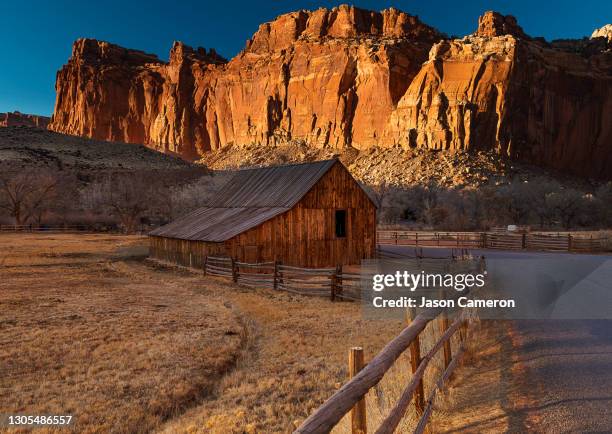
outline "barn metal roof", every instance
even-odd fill
[[[227,240],[272,218],[289,210],[303,198],[306,194],[338,160],[332,159],[317,162],[239,170],[210,202],[208,206],[192,212],[166,225],[152,231],[149,235],[190,240],[220,242]]]
[[[338,160],[333,159],[316,162],[296,164],[239,170],[221,190],[220,194],[213,198],[208,206],[215,207],[283,207],[290,208],[294,206]]]

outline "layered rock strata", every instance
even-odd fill
[[[194,49],[177,42],[173,46],[167,63],[152,55],[89,39],[77,40],[68,63],[58,72],[56,105],[50,128],[56,131],[101,139],[139,143],[192,160],[222,147],[251,145],[270,146],[291,142],[317,147],[365,149],[374,146],[398,146],[444,150],[494,150],[505,155],[581,175],[612,178],[612,57],[609,40],[604,37],[583,41],[548,42],[527,36],[514,18],[487,11],[479,20],[475,34],[451,40],[412,16],[394,9],[373,12],[347,6],[335,8],[293,12],[261,25],[242,52],[228,62],[212,50]]]

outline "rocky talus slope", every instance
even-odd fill
[[[242,52],[228,62],[213,50],[193,49],[177,42],[172,49],[167,63],[149,54],[90,39],[75,41],[72,56],[56,77],[57,100],[50,128],[56,131],[95,138],[145,144],[157,150],[175,153],[187,159],[198,159],[211,151],[230,146],[274,146],[298,141],[312,148],[365,150],[372,147],[489,152],[583,176],[606,178],[612,177],[612,55],[610,39],[598,33],[591,39],[548,42],[526,35],[514,18],[487,11],[479,20],[476,32],[460,39],[449,39],[415,17],[394,9],[373,12],[347,6],[330,9],[292,12],[260,26]]]
[[[599,182],[566,175],[557,171],[551,171],[529,164],[512,160],[493,151],[434,151],[423,149],[404,149],[398,146],[392,147],[371,147],[362,151],[351,148],[336,150],[328,148],[314,148],[302,143],[274,147],[253,145],[247,146],[229,146],[217,151],[209,152],[198,162],[213,170],[230,170],[238,168],[267,166],[335,158],[339,158],[357,180],[371,186],[386,185],[390,187],[404,188],[417,185],[432,185],[444,188],[470,189],[490,185],[505,185],[515,180],[528,181],[539,179],[555,180],[565,186],[589,190]]]

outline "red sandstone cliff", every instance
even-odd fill
[[[0,113],[0,127],[23,126],[39,128],[46,129],[49,123],[50,119],[49,117],[36,115],[26,114],[16,111],[14,112]]]
[[[102,139],[141,143],[191,159],[224,146],[253,144],[272,145],[301,140],[313,146],[365,148],[396,145],[442,149],[495,149],[507,155],[585,175],[609,178],[612,171],[612,55],[605,37],[582,45],[572,42],[552,44],[526,36],[514,18],[489,12],[480,18],[476,34],[450,41],[412,16],[391,8],[379,13],[343,6],[331,10],[301,11],[284,15],[261,26],[242,52],[228,63],[213,51],[195,50],[176,42],[166,64],[154,56],[85,38],[76,42],[69,62],[58,72],[56,105],[50,128],[57,131]]]

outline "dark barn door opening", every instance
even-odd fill
[[[346,210],[335,210],[335,234],[337,238],[345,238],[347,235],[346,230],[347,232],[347,214]]]

